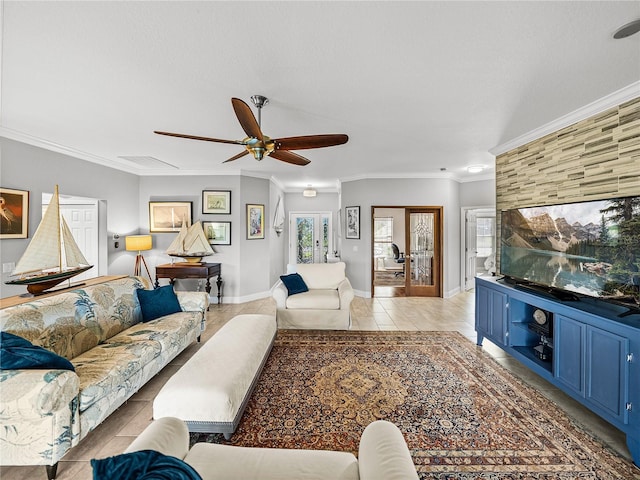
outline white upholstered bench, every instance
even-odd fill
[[[191,432],[223,433],[226,439],[230,439],[237,427],[253,390],[271,350],[277,331],[275,317],[269,315],[250,314],[235,316],[217,332],[166,383],[155,398],[153,404],[153,418],[176,417],[183,420]]]

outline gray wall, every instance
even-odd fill
[[[266,297],[279,275],[285,272],[288,255],[288,212],[293,211],[333,211],[333,226],[337,229],[339,207],[357,205],[361,206],[361,238],[357,240],[338,238],[336,247],[347,264],[347,273],[359,295],[370,296],[371,228],[371,205],[444,206],[444,295],[456,294],[460,286],[460,206],[493,206],[495,201],[493,180],[461,183],[448,179],[374,179],[343,182],[341,194],[319,192],[316,198],[304,198],[300,192],[285,193],[273,182],[267,179],[244,176],[138,176],[3,138],[0,142],[0,170],[3,187],[30,191],[29,239],[1,240],[0,257],[2,263],[16,262],[22,254],[41,218],[40,201],[42,192],[52,192],[55,183],[60,184],[60,193],[99,199],[106,213],[106,232],[101,239],[107,246],[107,274],[128,274],[132,272],[135,254],[124,250],[124,235],[149,232],[148,201],[193,201],[193,221],[232,221],[232,246],[213,246],[216,253],[207,260],[221,263],[224,282],[223,294],[230,303]],[[202,214],[201,200],[202,190],[232,190],[231,215]],[[265,240],[246,240],[246,203],[265,204]],[[170,262],[171,258],[163,253],[176,235],[153,233],[153,249],[144,255],[154,279],[156,265]],[[279,196],[284,198],[286,221],[284,233],[279,238],[273,230],[274,207]],[[24,293],[24,287],[7,286],[2,283],[0,296],[5,297]],[[121,235],[120,248],[116,250],[111,239],[114,232]],[[179,289],[191,289],[195,280],[178,282]],[[8,274],[2,274],[3,283]]]
[[[61,195],[71,195],[98,199],[105,214],[102,219],[106,219],[105,230],[99,240],[102,247],[106,242],[108,255],[105,262],[109,271],[102,274],[119,274],[132,273],[135,256],[124,250],[124,242],[121,238],[121,248],[117,251],[111,238],[114,233],[124,234],[137,233],[139,228],[138,203],[139,177],[137,176],[47,150],[4,138],[0,138],[0,174],[2,187],[29,191],[29,239],[4,239],[0,241],[0,263],[17,262],[24,252],[41,220],[41,205],[42,193],[52,193],[57,183]],[[9,273],[3,273],[0,288],[0,297],[6,297],[25,293],[25,286],[4,285]]]

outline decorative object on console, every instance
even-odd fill
[[[164,252],[171,256],[182,258],[191,263],[197,263],[201,261],[203,257],[212,255],[215,253],[212,249],[202,227],[202,223],[199,221],[187,228],[184,222],[178,235]]]
[[[247,239],[265,239],[264,230],[264,205],[254,204],[246,204],[247,222]]]
[[[231,245],[231,222],[210,222],[204,221],[202,224],[205,235],[208,241],[211,245]]]
[[[346,233],[345,238],[350,239],[360,239],[360,206],[352,206],[350,207],[346,207]]]
[[[192,221],[192,202],[150,201],[149,206],[150,233],[166,233],[179,232],[183,223],[190,225]]]
[[[231,214],[231,191],[226,190],[222,191],[210,191],[204,190],[202,193],[202,214]]]
[[[344,144],[348,141],[348,136],[343,134],[332,134],[300,136],[272,139],[261,132],[261,108],[268,103],[268,98],[261,95],[254,95],[250,98],[258,110],[258,120],[254,116],[249,106],[243,101],[237,98],[231,99],[234,110],[240,124],[248,137],[243,140],[228,140],[206,137],[159,131],[153,131],[157,134],[196,140],[232,144],[243,145],[246,150],[222,162],[224,163],[236,160],[250,153],[259,161],[268,156],[287,163],[303,166],[311,162],[307,159],[289,150],[321,148]]]
[[[278,199],[275,210],[273,225],[274,230],[279,238],[284,229],[285,218],[285,214],[282,197],[280,196]]]
[[[5,282],[6,284],[27,285],[27,291],[32,294],[39,295],[68,279],[92,268],[78,247],[64,218],[60,213],[58,185],[56,185],[49,205],[30,243],[14,269],[12,276],[21,276],[17,279]]]
[[[125,247],[127,251],[136,251],[138,252],[136,256],[134,270],[134,276],[138,276],[142,275],[142,264],[145,268],[150,280],[152,280],[148,267],[141,251],[147,251],[152,249],[152,235],[130,235],[125,237]]]
[[[0,188],[0,239],[21,238],[28,238],[29,191]]]

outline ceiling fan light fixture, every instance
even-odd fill
[[[303,196],[306,197],[310,198],[311,197],[316,197],[317,193],[317,192],[315,189],[311,188],[311,185],[307,185],[309,186],[303,191]]]
[[[475,164],[477,165],[471,165],[467,167],[467,172],[470,173],[480,173],[485,170],[485,166],[480,164]]]

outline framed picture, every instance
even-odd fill
[[[202,193],[202,214],[231,214],[231,191],[212,191],[204,190]]]
[[[27,191],[4,188],[0,188],[0,239],[23,238],[28,238],[28,226],[29,192]]]
[[[211,245],[231,245],[231,222],[213,222],[203,221],[202,223],[204,232],[208,240]]]
[[[254,204],[246,204],[247,212],[247,239],[265,239],[264,230],[264,205]]]
[[[352,206],[350,207],[346,207],[346,228],[345,239],[360,239],[360,206]]]
[[[150,233],[162,233],[179,232],[183,223],[190,227],[192,220],[192,202],[170,202],[161,201],[157,202],[149,202]]]

